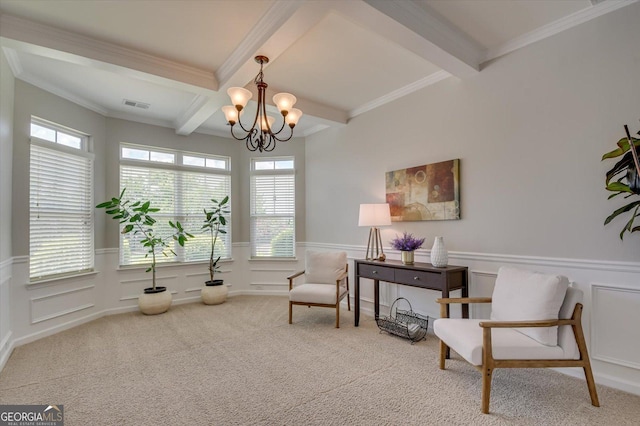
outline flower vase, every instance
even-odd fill
[[[406,265],[410,265],[414,264],[414,251],[401,251],[401,257],[402,263]]]
[[[446,249],[443,241],[443,237],[437,236],[435,238],[433,246],[431,250],[431,262],[434,267],[446,267],[448,263],[448,253]]]

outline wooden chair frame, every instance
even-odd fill
[[[336,304],[323,304],[303,302],[295,302],[289,301],[289,324],[292,324],[292,311],[293,305],[299,305],[311,307],[312,306],[334,308],[336,309],[336,323],[335,327],[339,329],[339,324],[340,316],[339,318],[340,304],[341,300],[346,296],[347,300],[348,309],[350,312],[349,282],[348,275],[348,264],[345,265],[345,270],[336,280]],[[289,284],[289,291],[293,290],[293,283],[295,278],[304,274],[306,270],[302,270],[287,277]],[[340,283],[346,279],[346,293],[340,296]]]
[[[491,385],[493,371],[497,368],[538,368],[561,367],[583,367],[591,401],[593,406],[599,407],[599,402],[588,353],[581,320],[583,308],[582,303],[577,303],[571,318],[567,319],[532,321],[483,321],[478,324],[483,330],[483,361],[481,366],[473,366],[482,373],[482,398],[481,409],[484,414],[489,414],[489,409]],[[492,352],[492,328],[544,327],[562,326],[571,325],[579,351],[580,358],[576,360],[564,359],[536,359],[532,360],[510,359],[494,359]],[[448,318],[447,311],[448,305],[452,303],[491,303],[491,298],[441,298],[436,300],[440,305],[441,318]],[[440,339],[440,369],[444,370],[449,347]]]

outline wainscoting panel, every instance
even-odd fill
[[[11,274],[12,266],[12,261],[10,259],[0,263],[0,372],[8,359],[12,349],[11,303],[9,292],[12,278]]]
[[[95,299],[95,285],[88,285],[86,286],[52,293],[42,296],[30,298],[30,306],[31,324],[39,323],[93,307]]]
[[[592,284],[591,351],[592,358],[640,370],[640,317],[640,289],[598,284]],[[626,337],[620,340],[621,335]]]

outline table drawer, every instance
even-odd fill
[[[387,281],[394,281],[394,269],[389,267],[373,265],[369,265],[361,264],[359,267],[359,273],[360,277],[380,280]]]
[[[437,272],[429,272],[401,269],[395,270],[395,281],[398,283],[407,285],[438,290],[442,290],[445,284],[444,282],[445,276]]]

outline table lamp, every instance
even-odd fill
[[[366,260],[378,260],[383,261],[387,258],[383,251],[382,243],[380,233],[379,226],[387,226],[391,225],[391,221],[389,204],[385,203],[379,204],[360,204],[359,217],[359,226],[371,226],[367,245]]]

